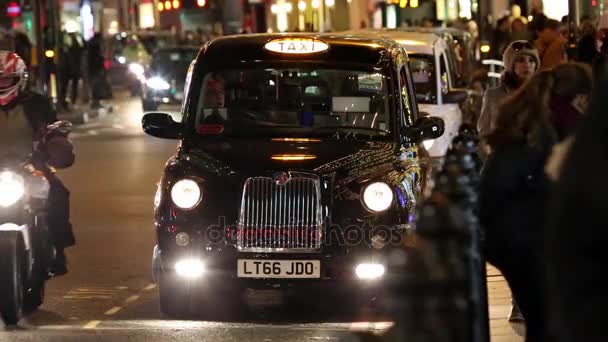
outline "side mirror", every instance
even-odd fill
[[[466,89],[462,89],[458,88],[459,89],[450,89],[447,93],[443,95],[443,102],[446,103],[460,103],[465,101],[468,97],[468,92]]]
[[[181,138],[181,129],[180,124],[174,121],[170,114],[164,113],[160,113],[157,112],[145,114],[142,120],[142,127],[145,133],[152,136],[160,138],[171,139],[177,139]]]
[[[436,139],[442,136],[445,129],[445,125],[443,119],[438,117],[428,116],[424,116],[419,118],[415,125],[415,129],[416,139],[419,141],[429,140]]]

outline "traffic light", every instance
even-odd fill
[[[168,11],[174,9],[179,9],[182,5],[180,1],[181,0],[159,0],[158,4],[157,5],[157,9],[159,12]]]

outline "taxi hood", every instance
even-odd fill
[[[195,168],[204,168],[203,173],[215,173],[220,170],[238,174],[245,177],[264,175],[270,172],[283,171],[301,171],[310,172],[320,175],[327,175],[335,172],[344,173],[358,172],[362,173],[373,172],[376,165],[391,164],[399,150],[397,143],[388,141],[383,142],[344,140],[301,139],[285,138],[275,139],[233,139],[201,143],[188,151],[190,162],[194,163]]]

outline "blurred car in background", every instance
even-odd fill
[[[135,96],[141,94],[142,77],[146,67],[148,66],[155,50],[167,46],[175,45],[176,39],[170,32],[158,31],[143,31],[141,32],[121,32],[106,40],[105,44],[106,58],[106,67],[110,84],[114,86],[125,87]]]
[[[184,86],[188,69],[191,63],[197,56],[199,49],[198,47],[172,47],[158,49],[152,56],[151,63],[147,69],[141,68],[141,70],[132,70],[132,72],[141,72],[142,96],[142,105],[144,111],[153,111],[157,109],[160,104],[181,104],[184,97]]]

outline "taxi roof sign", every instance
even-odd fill
[[[274,39],[265,44],[264,48],[270,51],[285,54],[306,54],[319,53],[325,51],[329,48],[328,44],[318,39],[312,38],[277,38],[279,39]]]

